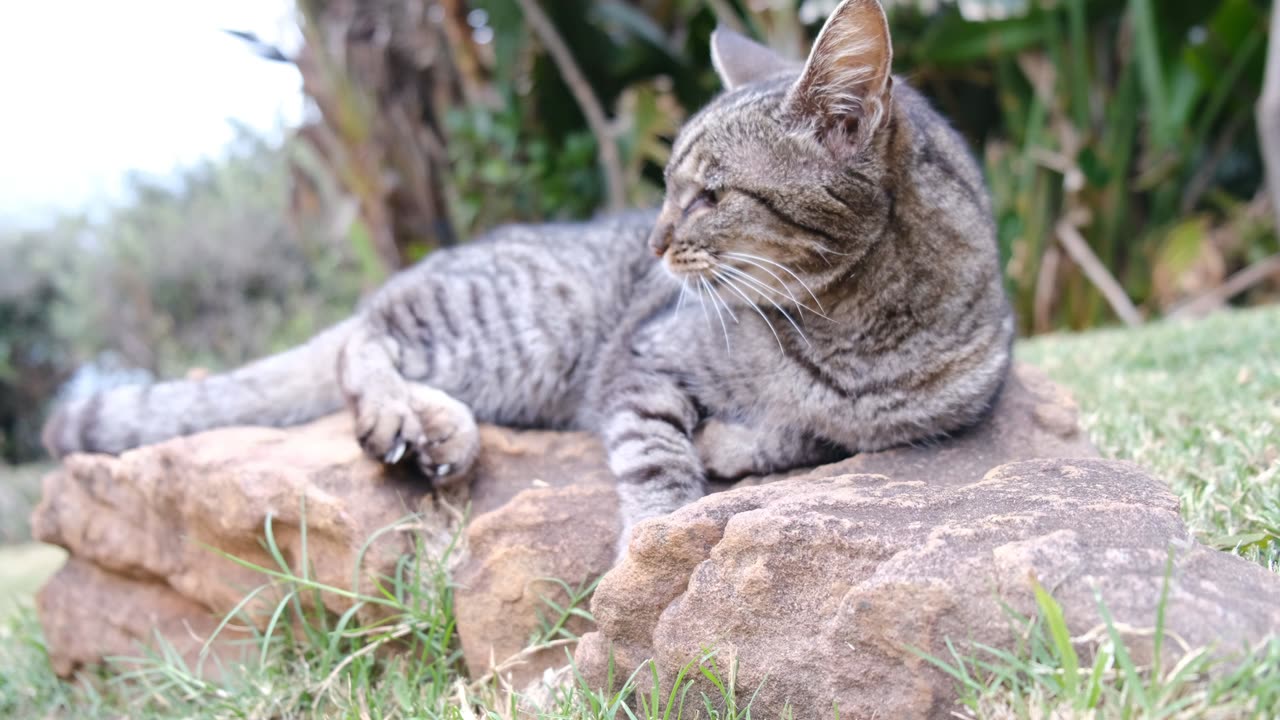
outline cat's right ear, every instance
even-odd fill
[[[858,151],[885,120],[892,92],[891,70],[893,54],[888,22],[879,0],[843,0],[833,12],[818,35],[801,76],[790,92],[787,103],[792,116],[804,126],[816,132],[832,151],[841,154]]]
[[[732,90],[750,82],[789,70],[794,70],[797,65],[769,48],[727,28],[719,27],[711,35],[711,44],[712,63],[726,90]]]

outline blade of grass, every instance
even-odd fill
[[[1079,701],[1079,659],[1073,645],[1061,605],[1048,593],[1038,581],[1032,578],[1032,586],[1036,601],[1050,634],[1056,651],[1056,659],[1061,663],[1064,690],[1074,706]]]

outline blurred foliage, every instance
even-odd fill
[[[0,466],[32,457],[37,448],[41,414],[32,410],[41,407],[67,377],[71,368],[71,353],[69,340],[55,331],[53,322],[54,304],[59,295],[56,277],[58,250],[39,234],[30,233],[0,238],[0,268],[20,268],[20,272],[0,272]],[[64,224],[60,229],[64,232],[75,229]],[[74,237],[69,232],[60,237]]]
[[[681,122],[720,90],[709,59],[709,34],[719,23],[746,33],[800,59],[836,0],[541,0],[551,35],[525,18],[526,0],[298,0],[304,48],[293,58],[314,112],[285,148],[245,135],[223,160],[186,170],[172,182],[137,179],[132,202],[100,218],[64,217],[46,230],[0,235],[0,265],[30,271],[0,274],[0,454],[13,460],[31,455],[41,406],[80,363],[112,356],[121,365],[172,377],[196,366],[223,368],[294,343],[348,311],[355,297],[404,264],[502,222],[588,217],[606,205],[608,175],[621,177],[626,204],[646,206],[661,199],[661,171]],[[898,72],[929,95],[971,142],[992,187],[1008,282],[1024,332],[1113,323],[1113,310],[1060,239],[1065,234],[1081,239],[1144,317],[1175,313],[1193,299],[1211,298],[1229,275],[1280,251],[1264,198],[1254,114],[1262,80],[1270,1],[1254,0],[1157,3],[1152,0],[896,0],[890,2]],[[583,110],[583,85],[608,122],[593,129]],[[1276,297],[1275,278],[1247,290],[1244,303]],[[577,70],[567,74],[547,48],[565,47]],[[241,33],[265,58],[284,60],[282,52]],[[616,145],[620,168],[603,173],[604,148]]]
[[[597,144],[590,132],[577,132],[564,139],[558,152],[554,152],[546,138],[521,138],[518,114],[458,108],[449,113],[447,121],[451,139],[450,155],[455,197],[453,211],[459,227],[472,231],[497,217],[512,220],[545,218],[563,215],[578,217],[586,215],[601,203],[600,179],[596,169]]]
[[[341,316],[334,304],[349,312],[359,287],[359,275],[342,266],[351,263],[341,245],[320,240],[317,231],[290,225],[286,208],[288,180],[285,152],[244,133],[224,159],[184,170],[176,181],[164,183],[138,178],[133,181],[134,202],[113,212],[104,222],[87,225],[66,269],[70,282],[63,283],[57,327],[83,358],[110,349],[118,350],[126,364],[166,376],[180,375],[193,365],[219,367],[240,363],[304,339],[321,324]]]
[[[320,225],[291,225],[288,210],[288,150],[243,133],[224,158],[184,170],[170,181],[133,178],[131,201],[97,220],[81,216],[63,217],[48,229],[0,235],[0,266],[23,268],[22,273],[0,273],[0,458],[13,462],[36,456],[42,410],[62,382],[83,362],[144,369],[157,376],[180,376],[194,368],[222,369],[297,343],[350,312],[360,288],[360,272],[347,243]]]
[[[1280,249],[1258,192],[1263,176],[1253,115],[1264,73],[1268,5],[1247,0],[1190,3],[1118,2],[1063,0],[1031,9],[1020,17],[994,22],[970,22],[954,11],[927,17],[899,12],[900,65],[981,148],[994,197],[1010,287],[1025,328],[1040,331],[1063,326],[1080,328],[1113,319],[1101,296],[1054,242],[1064,223],[1077,230],[1135,303],[1154,316],[1218,286],[1228,273]]]
[[[1113,310],[1057,240],[1064,231],[1081,237],[1144,317],[1161,315],[1219,287],[1229,274],[1280,249],[1259,188],[1262,178],[1253,114],[1262,80],[1270,3],[1259,0],[1157,3],[1152,0],[960,0],[898,0],[890,3],[898,71],[927,94],[970,140],[986,168],[993,194],[1010,289],[1025,332],[1114,322]],[[515,0],[428,3],[428,15],[451,41],[449,57],[433,56],[435,64],[453,61],[462,106],[435,107],[449,163],[444,170],[450,223],[462,238],[502,221],[587,216],[603,205],[606,179],[596,159],[601,142],[617,142],[623,154],[626,195],[633,205],[657,201],[666,149],[684,116],[702,106],[719,88],[709,63],[708,36],[717,23],[734,27],[800,59],[835,0],[562,0],[540,4],[613,123],[606,137],[593,133],[573,92]],[[434,243],[400,238],[420,246],[403,256],[417,257]],[[400,2],[364,3],[374,15]],[[1275,284],[1254,289],[1253,298],[1274,296]]]

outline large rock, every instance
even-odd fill
[[[37,609],[43,621],[44,636],[52,667],[58,675],[69,676],[82,666],[98,664],[105,658],[142,658],[141,648],[153,648],[157,634],[196,672],[215,677],[227,663],[239,660],[243,649],[253,639],[246,630],[232,623],[214,636],[219,621],[203,606],[183,596],[161,581],[127,577],[103,569],[87,561],[72,557],[46,585],[37,597]]]
[[[612,480],[599,443],[589,434],[482,429],[483,449],[472,486],[438,497],[421,483],[386,470],[361,456],[344,415],[292,429],[237,428],[215,431],[129,452],[120,457],[74,456],[45,480],[44,501],[32,517],[38,538],[67,548],[75,560],[42,593],[40,604],[51,656],[62,673],[120,651],[121,642],[147,639],[138,628],[107,632],[121,623],[105,607],[122,593],[155,618],[200,617],[190,628],[228,612],[266,578],[222,556],[222,552],[275,570],[277,561],[261,547],[268,516],[281,554],[296,573],[303,570],[302,522],[307,525],[306,568],[311,577],[334,587],[371,591],[377,579],[393,575],[398,559],[413,547],[415,535],[407,531],[379,532],[416,512],[415,528],[433,552],[448,543],[469,505],[471,520],[455,574],[459,633],[471,674],[478,676],[518,654],[538,628],[546,597],[562,605],[566,595],[549,577],[579,588],[609,571],[618,526]],[[988,422],[947,442],[866,455],[795,475],[819,478],[858,472],[874,472],[940,487],[966,484],[998,464],[1026,458],[1091,456],[1095,454],[1076,426],[1074,405],[1036,370],[1018,368]],[[513,682],[522,683],[564,659],[564,648],[555,648],[503,666]],[[275,606],[276,595],[267,590],[246,607],[263,624]],[[331,613],[345,612],[351,600],[334,593],[320,599]],[[579,618],[565,629],[576,634],[588,630]],[[63,601],[73,592],[84,602]]]
[[[1163,483],[1127,463],[1084,459],[1025,461],[1002,466],[960,485],[939,470],[939,483],[862,474],[822,478],[813,475],[711,496],[670,516],[638,525],[627,560],[603,579],[592,603],[600,631],[585,636],[576,653],[577,666],[591,682],[603,687],[611,655],[619,678],[652,657],[664,683],[711,647],[738,663],[737,687],[748,696],[758,690],[752,715],[777,718],[788,704],[797,718],[831,718],[834,702],[843,718],[950,718],[955,695],[953,679],[918,656],[917,649],[946,658],[948,638],[968,654],[971,641],[1012,650],[1018,640],[1002,602],[1026,617],[1036,614],[1031,578],[1036,578],[1062,603],[1073,637],[1101,624],[1095,598],[1101,596],[1119,627],[1153,629],[1170,550],[1174,557],[1166,627],[1193,647],[1214,646],[1230,652],[1280,630],[1280,578],[1253,563],[1196,545],[1178,515],[1178,502]],[[1150,633],[1131,636],[1138,663],[1151,658]]]
[[[516,432],[486,429],[477,477],[473,483],[473,520],[465,532],[465,550],[453,575],[458,633],[471,678],[478,678],[499,667],[508,681],[522,686],[540,676],[546,668],[565,664],[566,650],[558,645],[524,655],[529,640],[541,632],[543,623],[556,621],[547,599],[563,607],[570,598],[556,580],[567,581],[575,589],[607,573],[616,555],[616,538],[620,530],[614,481],[598,439],[588,433]],[[589,629],[582,617],[572,617],[564,630],[579,635]]]
[[[567,595],[545,578],[561,579],[576,587],[596,580],[611,568],[616,523],[612,481],[605,468],[602,475],[592,473],[574,488],[534,490],[480,518],[467,530],[469,550],[456,574],[459,630],[471,674],[478,675],[518,653],[539,627],[538,611],[548,612],[544,597],[563,605]],[[978,427],[943,442],[860,455],[838,463],[788,474],[793,477],[828,478],[856,472],[876,472],[901,480],[928,481],[933,488],[968,483],[999,464],[1029,458],[1096,457],[1097,453],[1076,425],[1077,410],[1071,398],[1034,368],[1020,366],[1011,377],[990,417]],[[548,668],[565,662],[563,649],[535,653],[510,669],[510,681],[518,687],[538,677]],[[574,456],[601,452],[591,437],[552,435],[547,439],[561,437],[561,447],[575,447]],[[746,479],[734,486],[740,488],[775,481],[785,476]],[[545,462],[535,475],[549,479],[569,475],[547,469]],[[576,621],[568,630],[579,633],[584,627]]]
[[[619,529],[616,494],[610,485],[589,485],[555,489],[526,490],[504,509],[477,518],[467,531],[469,553],[454,575],[458,629],[468,669],[474,679],[499,666],[503,667],[506,680],[519,688],[540,677],[547,668],[562,666],[566,660],[566,650],[557,644],[519,657],[519,664],[503,664],[521,654],[533,636],[544,634],[543,624],[558,621],[547,599],[564,608],[570,599],[558,580],[571,583],[575,590],[607,573],[616,556],[615,544]],[[581,616],[572,616],[564,629],[577,636],[592,628]],[[564,637],[558,634],[540,640],[553,641]]]
[[[267,527],[290,570],[329,586],[373,594],[379,582],[394,576],[398,561],[421,540],[430,553],[439,553],[457,534],[469,502],[481,511],[502,506],[523,490],[567,483],[564,478],[608,476],[598,447],[589,436],[484,429],[485,456],[477,468],[474,486],[436,495],[425,483],[366,459],[354,441],[347,417],[335,416],[293,429],[231,428],[178,439],[115,456],[75,455],[44,479],[43,500],[32,516],[35,537],[68,549],[72,559],[41,591],[37,604],[54,668],[63,675],[111,656],[136,656],[155,641],[152,626],[191,663],[215,622],[270,578],[226,556],[273,570],[282,569],[264,545]],[[264,627],[281,596],[268,588],[243,607],[244,616]],[[325,592],[319,600],[330,613],[344,613],[352,603],[347,596]],[[366,605],[360,614],[367,620],[377,613],[378,605]],[[299,595],[305,609],[314,606],[313,594]],[[388,530],[412,517],[411,526]]]

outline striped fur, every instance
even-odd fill
[[[673,146],[664,207],[573,224],[504,227],[468,245],[437,253],[394,278],[349,320],[296,349],[225,375],[112,391],[62,409],[47,427],[46,442],[54,452],[113,451],[226,424],[292,424],[345,405],[354,413],[359,441],[369,454],[390,463],[411,462],[439,483],[464,478],[478,451],[475,422],[593,430],[603,437],[619,487],[627,531],[639,520],[668,512],[702,495],[705,478],[774,472],[854,453],[936,438],[972,425],[990,408],[1007,372],[1013,328],[1002,285],[990,205],[980,172],[960,139],[915,91],[888,76],[890,49],[882,12],[875,0],[847,0],[834,13],[807,64],[789,63],[742,38],[717,33],[717,63],[730,89],[688,122]]]

